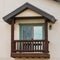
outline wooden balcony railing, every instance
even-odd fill
[[[13,51],[16,52],[20,52],[18,53],[22,52],[20,53],[27,52],[39,52],[48,53],[49,52],[48,49],[48,41],[44,40],[14,40],[14,47]]]

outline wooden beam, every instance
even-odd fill
[[[50,52],[48,50],[49,48],[48,43],[49,45],[48,40],[48,20],[46,18],[45,23],[45,41],[46,39],[45,48],[45,53],[46,53]]]
[[[11,26],[11,55],[13,53],[14,49],[14,19],[12,19]]]
[[[28,58],[26,57],[33,58],[31,57],[38,58],[50,58],[50,54],[46,53],[27,53],[29,54],[23,53],[12,53],[12,57],[14,58],[18,58],[23,57],[21,58],[25,57]]]
[[[46,17],[40,16],[31,16],[27,17],[17,17],[13,18],[16,20],[25,19],[44,19]]]
[[[48,40],[48,22],[49,21],[45,20],[45,40]]]

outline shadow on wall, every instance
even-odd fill
[[[60,0],[56,0],[54,1],[60,2]]]
[[[60,58],[49,58],[51,59],[45,58],[17,58],[14,60],[59,60]]]

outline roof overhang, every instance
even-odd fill
[[[56,0],[54,1],[60,2],[60,0]]]
[[[54,16],[51,15],[40,9],[28,3],[25,3],[25,4],[15,10],[4,17],[3,16],[4,21],[5,21],[10,24],[11,22],[11,18],[12,18],[24,11],[24,10],[29,9],[30,9],[38,13],[39,14],[40,14],[46,18],[53,23],[55,23],[56,20]]]

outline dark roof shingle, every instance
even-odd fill
[[[45,17],[49,19],[50,21],[54,23],[56,21],[55,17],[49,14],[38,8],[28,3],[25,3],[25,4],[15,10],[4,17],[2,18],[8,23],[12,22],[10,21],[10,17],[11,18],[15,16],[23,11],[27,9],[30,9],[38,13],[39,14],[40,14]]]

